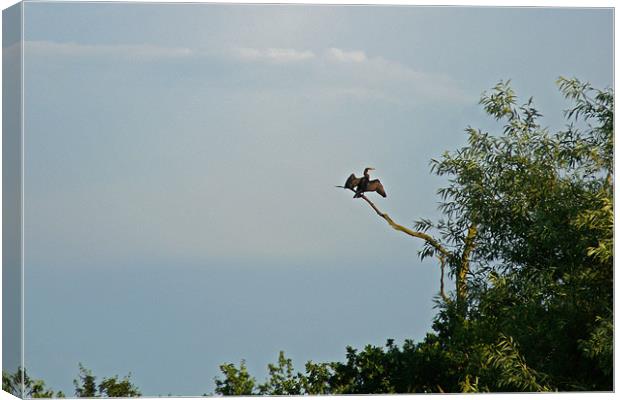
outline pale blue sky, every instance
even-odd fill
[[[368,165],[375,167],[389,195],[376,204],[406,226],[419,217],[438,218],[436,189],[444,182],[429,174],[428,160],[464,143],[466,126],[496,128],[476,104],[482,91],[509,77],[523,98],[533,96],[551,129],[563,127],[561,110],[567,106],[553,84],[558,75],[576,76],[599,87],[612,85],[612,12],[608,10],[382,7],[26,3],[25,10],[25,166],[26,366],[31,374],[70,394],[79,361],[101,376],[130,372],[144,394],[198,395],[212,390],[218,364],[246,359],[251,372],[260,376],[282,349],[302,368],[305,361],[343,360],[345,345],[383,344],[387,338],[419,340],[430,330],[439,275],[435,262],[417,260],[420,244],[389,229],[365,204],[332,187]]]

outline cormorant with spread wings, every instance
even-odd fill
[[[384,187],[378,179],[371,180],[370,177],[369,170],[376,170],[372,167],[368,167],[364,169],[363,177],[357,178],[353,173],[347,179],[343,188],[352,190],[356,192],[353,198],[359,198],[363,193],[368,192],[376,192],[385,198],[387,196]]]

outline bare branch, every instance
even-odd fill
[[[381,217],[394,229],[402,232],[410,236],[419,238],[425,241],[438,251],[442,255],[448,259],[452,257],[452,254],[446,250],[443,246],[440,245],[438,241],[428,234],[421,232],[412,230],[394,222],[388,214],[381,211],[377,208],[373,202],[369,200],[366,196],[362,194],[361,197],[363,199],[370,205],[377,214]]]
[[[446,296],[444,288],[444,273],[446,260],[450,260],[453,256],[450,252],[445,249],[438,241],[428,234],[410,229],[394,222],[388,214],[383,212],[377,208],[378,207],[363,194],[361,194],[360,198],[364,199],[378,215],[382,218],[394,229],[413,237],[420,238],[430,245],[438,252],[437,257],[440,262],[440,268],[441,272],[440,281],[440,295],[446,302],[450,299]],[[341,188],[348,189],[342,186],[335,186]]]

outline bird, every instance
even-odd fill
[[[364,169],[363,177],[358,178],[352,173],[346,181],[344,186],[337,186],[347,189],[349,189],[356,192],[353,198],[360,198],[364,192],[376,192],[382,196],[382,197],[386,197],[386,193],[384,187],[378,179],[370,180],[369,170],[370,171],[375,169],[371,167],[368,167]]]
[[[387,196],[384,187],[378,179],[370,180],[370,176],[369,171],[376,169],[368,166],[364,171],[363,177],[359,180],[354,198],[360,198],[364,192],[376,192],[385,198]]]

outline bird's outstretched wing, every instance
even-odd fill
[[[345,183],[344,188],[354,190],[358,186],[360,179],[361,178],[358,178],[352,173],[348,178]]]
[[[367,186],[366,191],[374,191],[381,195],[383,198],[387,197],[385,190],[383,186],[380,181],[380,180],[376,179],[370,181]]]

